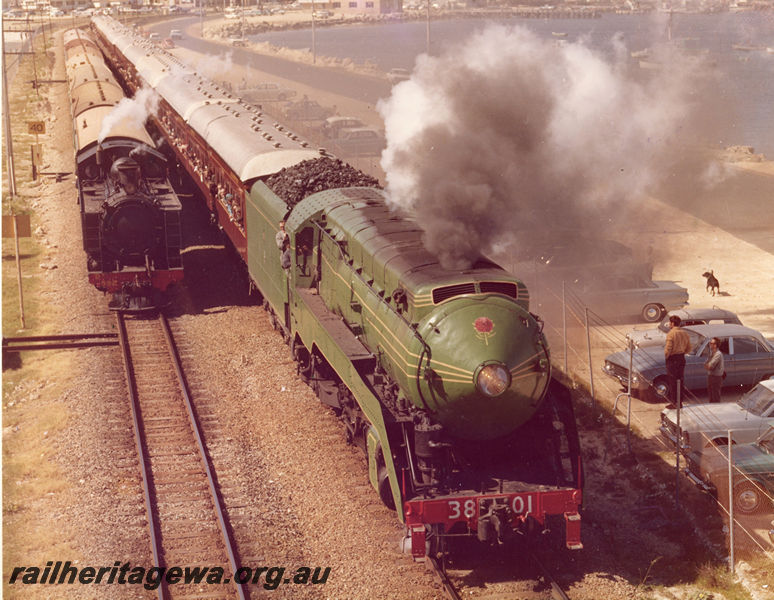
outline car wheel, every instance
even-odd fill
[[[764,507],[766,496],[765,492],[756,484],[750,481],[745,481],[734,487],[734,506],[736,510],[744,514],[754,514],[761,511]]]
[[[670,401],[670,382],[668,376],[659,376],[654,381],[652,385],[649,389],[649,397],[652,401],[657,402]]]
[[[657,322],[661,320],[664,314],[664,309],[661,305],[654,303],[649,303],[643,307],[641,314],[644,320],[648,322],[653,323]]]

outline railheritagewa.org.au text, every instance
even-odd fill
[[[202,584],[217,585],[231,585],[235,583],[258,586],[268,590],[275,590],[281,585],[317,585],[326,583],[330,574],[331,568],[302,566],[294,568],[287,568],[278,566],[264,567],[240,567],[232,574],[221,567],[213,566],[189,566],[151,567],[135,566],[117,561],[111,566],[76,566],[70,561],[47,561],[44,567],[34,566],[17,566],[13,568],[8,581],[12,585],[95,585],[99,584],[118,585],[142,585],[145,589],[154,590],[163,584],[170,585]]]

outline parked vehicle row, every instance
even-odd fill
[[[710,355],[709,341],[714,337],[720,338],[720,349],[724,355],[726,376],[723,386],[750,386],[774,374],[774,345],[758,331],[737,324],[711,324],[684,327],[691,341],[691,348],[685,357],[686,362],[683,385],[686,390],[706,389],[707,373],[703,365]],[[663,345],[651,345],[631,350],[632,373],[629,372],[630,350],[626,349],[606,356],[603,370],[605,374],[617,380],[626,388],[631,376],[631,387],[634,392],[653,400],[674,400],[669,397],[670,389],[666,368]]]
[[[716,495],[726,508],[732,498],[735,510],[743,514],[751,514],[767,511],[774,512],[774,378],[760,382],[736,402],[696,405],[682,409],[680,423],[680,448],[687,461],[686,475],[704,490]],[[666,409],[662,411],[660,432],[669,443],[678,444],[677,413],[672,409]],[[731,446],[731,485],[729,487],[729,441]]]

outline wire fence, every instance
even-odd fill
[[[653,406],[661,407],[667,400],[653,391],[655,381],[636,375],[642,370],[664,366],[663,354],[638,352],[634,360],[635,347],[628,335],[632,325],[610,321],[589,308],[578,293],[568,285],[547,285],[543,282],[536,297],[533,291],[533,305],[545,320],[554,366],[563,370],[570,379],[588,387],[590,406],[595,413],[603,405],[613,420],[617,420],[626,427],[627,450],[632,453],[631,436],[638,434],[651,440],[660,448],[662,456],[673,455],[677,478],[673,488],[676,502],[680,506],[678,491],[688,479],[710,495],[724,523],[729,565],[733,571],[738,555],[767,553],[774,559],[774,449],[774,426],[755,443],[734,443],[730,446],[724,443],[727,439],[752,441],[762,432],[759,420],[749,428],[727,431],[727,425],[710,406],[703,390],[682,389],[680,406],[690,409],[691,429],[716,433],[692,440],[684,431],[670,431],[654,413]],[[626,372],[618,381],[603,370],[607,356],[623,351],[617,358],[626,366]],[[742,412],[744,402],[751,401],[748,395],[734,401]],[[635,389],[627,390],[628,381]],[[612,436],[610,427],[605,436]],[[677,453],[677,441],[682,449]],[[674,442],[667,437],[671,432]]]

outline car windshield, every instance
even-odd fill
[[[758,439],[758,444],[769,454],[774,454],[774,426],[770,427],[768,431]]]
[[[697,354],[698,349],[700,348],[706,339],[706,337],[696,332],[689,329],[683,329],[689,336],[691,349],[690,354]]]
[[[738,404],[743,408],[747,410],[752,414],[758,416],[762,416],[771,406],[774,401],[774,392],[759,384],[738,400]]]

